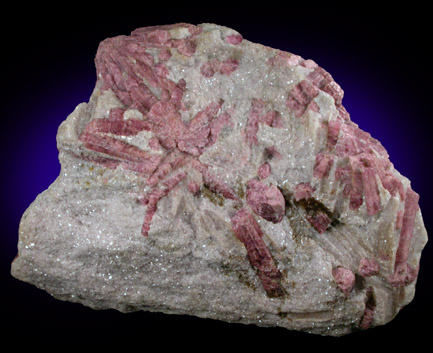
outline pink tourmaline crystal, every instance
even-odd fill
[[[355,277],[354,273],[350,270],[342,267],[337,267],[332,270],[332,274],[335,279],[339,289],[344,293],[346,297],[348,297],[353,289],[355,285]]]

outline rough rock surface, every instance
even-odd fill
[[[353,123],[342,105],[343,91],[327,72],[311,60],[247,41],[235,30],[212,24],[177,24],[136,29],[131,35],[106,39],[100,44],[96,57],[97,83],[89,102],[80,104],[60,126],[57,139],[62,170],[57,180],[33,202],[23,216],[20,226],[19,253],[12,265],[12,276],[42,288],[57,298],[80,303],[97,309],[112,308],[125,312],[143,310],[193,315],[241,323],[283,327],[326,335],[339,335],[387,323],[413,298],[421,253],[427,238],[418,204],[419,195],[412,190],[409,181],[395,170],[381,144]]]

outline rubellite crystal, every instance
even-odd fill
[[[36,199],[24,214],[20,226],[19,253],[12,265],[12,276],[42,288],[57,298],[80,303],[97,309],[112,308],[125,312],[143,310],[194,315],[233,322],[282,327],[326,335],[339,335],[387,323],[413,298],[421,253],[427,238],[418,204],[419,195],[411,188],[409,180],[396,172],[383,146],[352,122],[342,103],[343,91],[327,72],[314,62],[289,53],[249,42],[234,30],[213,24],[183,24],[139,28],[130,35],[106,39],[100,45],[96,55],[97,83],[89,102],[80,104],[60,126],[57,139],[62,170],[58,179]]]

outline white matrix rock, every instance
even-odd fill
[[[232,29],[212,24],[177,24],[136,29],[131,35],[106,39],[100,44],[96,57],[97,83],[89,102],[80,104],[59,127],[57,141],[62,169],[56,181],[33,202],[23,215],[19,231],[18,255],[12,265],[12,276],[43,289],[58,299],[81,303],[96,309],[113,308],[123,312],[142,310],[191,315],[233,322],[282,327],[319,334],[337,336],[387,323],[413,299],[421,252],[427,240],[416,192],[411,189],[409,180],[395,170],[381,144],[352,122],[342,104],[343,92],[328,73],[311,60],[250,42]]]

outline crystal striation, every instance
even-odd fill
[[[264,326],[279,326],[318,334],[338,336],[387,323],[413,299],[421,254],[427,239],[416,192],[412,190],[409,180],[396,171],[382,145],[352,122],[342,103],[343,91],[330,74],[311,60],[245,40],[234,30],[213,24],[180,24],[140,28],[125,36],[110,38],[101,42],[96,55],[97,83],[89,102],[80,104],[59,127],[57,140],[62,171],[58,179],[31,204],[22,217],[19,232],[18,254],[12,265],[12,275],[45,290],[58,299],[81,303],[96,309],[113,308],[123,312],[142,310],[189,315]]]

